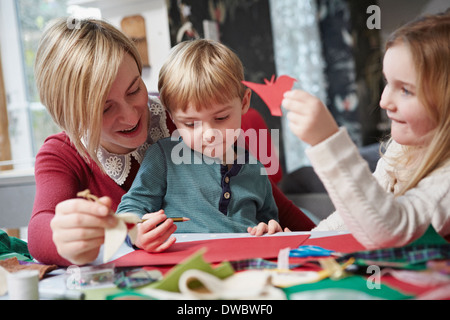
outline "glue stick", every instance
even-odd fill
[[[24,270],[16,272],[12,273],[9,273],[7,278],[9,299],[12,300],[39,300],[39,272],[36,270]]]

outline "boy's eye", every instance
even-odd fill
[[[229,118],[228,114],[227,116],[216,118],[217,121],[223,121]]]

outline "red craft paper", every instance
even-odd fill
[[[277,257],[280,250],[288,247],[295,248],[301,245],[304,241],[308,239],[309,235],[297,235],[293,236],[271,236],[240,238],[220,239],[176,243],[163,253],[149,253],[142,250],[137,250],[113,261],[116,267],[127,267],[142,266],[175,265],[180,263],[199,250],[203,248],[207,249],[203,257],[206,262],[211,263],[215,263],[225,261],[232,261],[255,258],[271,259]]]
[[[265,84],[261,84],[244,81],[242,83],[257,93],[265,103],[268,107],[272,115],[280,117],[282,116],[281,104],[283,99],[284,93],[292,89],[295,81],[297,80],[288,76],[284,75],[280,76],[275,82],[275,74],[269,83],[268,79],[264,79]]]
[[[362,245],[350,234],[344,234],[346,235],[341,235],[326,237],[319,238],[307,239],[303,245],[312,245],[321,247],[325,249],[331,250],[342,253],[353,253],[353,252],[366,250],[366,248]]]

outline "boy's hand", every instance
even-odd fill
[[[260,236],[266,233],[271,234],[272,234],[283,231],[280,225],[277,221],[273,220],[270,220],[268,224],[267,224],[263,222],[259,223],[257,226],[253,227],[248,227],[247,231],[252,235],[256,236]],[[289,231],[286,227],[285,231]]]
[[[306,92],[298,90],[286,92],[282,103],[283,107],[289,111],[287,117],[291,131],[299,138],[306,143],[313,146],[325,140],[334,134],[339,131],[339,127],[331,114],[325,105],[316,97]]]
[[[163,210],[143,216],[146,221],[137,225],[138,229],[138,234],[135,245],[139,248],[149,252],[159,253],[168,249],[171,245],[175,243],[176,238],[171,236],[177,228],[172,219],[168,219]]]

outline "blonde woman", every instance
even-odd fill
[[[339,129],[324,105],[316,98],[302,91],[293,91],[286,94],[283,104],[290,111],[288,115],[292,130],[298,137],[311,145],[308,154],[314,167],[330,194],[337,211],[320,223],[316,230],[347,229],[364,245],[371,249],[404,245],[420,237],[430,225],[444,237],[450,238],[450,84],[448,79],[450,72],[450,12],[420,18],[395,31],[387,43],[383,69],[386,85],[379,105],[391,120],[391,141],[384,156],[379,162],[373,177],[344,128]]]
[[[116,225],[114,214],[122,197],[131,186],[147,149],[159,139],[167,136],[174,127],[170,120],[166,123],[166,114],[158,99],[150,98],[141,77],[142,63],[134,44],[117,29],[105,22],[96,20],[81,21],[76,28],[68,27],[65,19],[58,19],[46,28],[38,50],[35,68],[36,80],[42,101],[55,121],[64,131],[47,139],[36,157],[35,169],[36,187],[35,203],[28,229],[28,243],[30,252],[34,258],[44,263],[61,265],[86,264],[95,260],[104,241],[104,228]],[[140,246],[151,252],[161,252],[170,247],[176,240],[171,236],[177,227],[162,213],[155,213],[139,227],[144,237],[140,237]],[[272,189],[280,214],[280,221],[293,230],[310,230],[314,225],[272,182]],[[86,189],[101,197],[99,203],[77,198],[77,193]],[[249,119],[246,124],[253,123],[253,119]]]
[[[30,253],[41,262],[63,265],[91,263],[97,256],[104,239],[104,226],[114,226],[116,222],[113,214],[122,196],[130,187],[146,149],[160,138],[169,136],[165,112],[159,101],[148,96],[146,87],[141,77],[142,67],[140,56],[132,42],[117,29],[103,21],[89,20],[81,22],[79,28],[68,28],[66,19],[59,19],[49,25],[42,38],[37,55],[35,69],[36,81],[42,101],[55,121],[64,131],[48,138],[38,153],[35,166],[36,192],[34,207],[28,230],[28,241]],[[154,215],[149,223],[158,224],[164,221],[151,236],[152,250],[157,251],[166,249],[171,243],[166,241],[176,228],[170,220],[165,221],[164,215]],[[93,194],[103,196],[98,203],[76,198],[77,192],[89,188]]]

